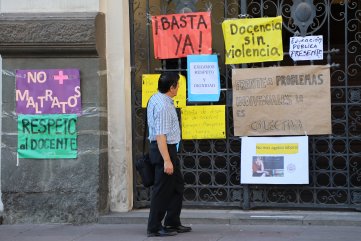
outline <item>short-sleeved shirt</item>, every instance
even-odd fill
[[[165,94],[158,92],[151,97],[148,103],[147,110],[147,120],[149,131],[149,141],[155,141],[157,135],[166,135],[167,144],[176,144],[180,142],[180,129],[178,117],[176,111],[173,100]]]

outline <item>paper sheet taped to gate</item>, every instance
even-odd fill
[[[321,66],[314,65],[310,66],[298,66],[280,67],[237,69],[232,69],[233,103],[234,135],[239,136],[293,135],[314,135],[331,134],[331,107],[330,84],[330,73],[329,66]]]
[[[277,17],[238,19],[231,19],[225,20],[222,24],[222,28],[225,42],[226,56],[225,54],[226,64],[251,63],[270,61],[278,61],[283,60],[282,28],[282,16]]]
[[[166,59],[187,57],[187,55],[200,54],[212,54],[212,41],[211,20],[211,16],[210,12],[193,12],[191,13],[186,13],[154,16],[152,16],[152,27],[154,47],[154,54],[156,59]]]
[[[182,140],[207,139],[225,139],[226,135],[225,112],[225,105],[212,105],[210,106],[188,106],[181,109],[182,127]]]

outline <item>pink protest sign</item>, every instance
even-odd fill
[[[81,114],[80,76],[79,69],[43,69],[41,70],[16,70],[16,114]]]

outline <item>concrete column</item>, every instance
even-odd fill
[[[36,13],[41,12],[41,13],[46,12],[98,12],[100,7],[99,5],[99,1],[106,2],[106,0],[65,0],[61,1],[45,0],[19,0],[15,1],[11,0],[0,0],[0,13],[27,13],[32,12]],[[2,73],[0,76],[0,100],[2,100]],[[3,209],[3,204],[1,198],[1,190],[0,192],[0,213]],[[0,55],[0,69],[2,72],[2,60]],[[2,101],[0,104],[0,113],[2,113]],[[0,173],[0,191],[1,189],[1,171]],[[0,171],[1,169],[1,154],[0,156]],[[0,118],[0,130],[1,128],[1,122],[2,118]],[[1,134],[0,136],[0,144],[1,142]]]
[[[107,97],[106,63],[104,58],[105,54],[105,15],[98,13],[53,13],[49,14],[25,13],[7,13],[0,16],[2,31],[0,35],[0,52],[3,58],[3,67],[6,72],[3,76],[2,86],[4,90],[2,98],[2,113],[1,188],[5,223],[34,223],[55,222],[78,223],[95,222],[101,213],[108,212],[109,208],[108,158]],[[78,154],[76,159],[40,159],[36,160],[29,158],[17,159],[17,119],[15,111],[15,69],[50,69],[76,68],[80,70],[81,75],[82,115],[78,117],[77,125],[78,139]]]
[[[132,143],[131,102],[131,84],[130,51],[129,22],[129,6],[128,1],[108,0],[106,6],[106,16],[107,48],[106,52],[108,80],[108,127],[109,133],[108,137],[109,159],[109,176],[110,198],[110,207],[111,211],[128,211],[132,208],[133,202],[133,181],[132,158]]]

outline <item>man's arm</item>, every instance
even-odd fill
[[[164,172],[170,175],[173,174],[173,164],[172,164],[168,149],[165,135],[157,135],[156,137],[158,148],[161,154],[164,161]]]

